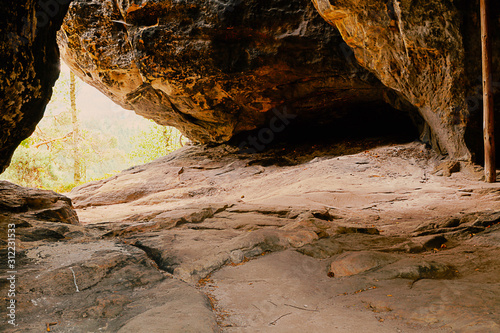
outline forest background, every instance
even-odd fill
[[[54,88],[54,92],[43,118],[32,135],[21,143],[17,149],[7,170],[0,176],[0,180],[7,180],[22,186],[50,189],[62,193],[67,192],[76,186],[95,180],[106,178],[132,166],[147,163],[179,148],[186,140],[179,131],[172,127],[160,126],[151,121],[137,115],[132,111],[121,108],[94,88],[87,85],[69,71],[69,68],[63,65],[60,76]]]

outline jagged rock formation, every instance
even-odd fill
[[[176,126],[191,139],[201,142],[224,142],[238,133],[268,125],[269,119],[274,116],[272,109],[286,107],[288,112],[300,116],[302,122],[327,122],[353,112],[358,108],[376,108],[390,92],[371,74],[349,59],[348,49],[336,29],[325,23],[308,0],[288,1],[184,1],[180,2],[160,1],[89,1],[77,0],[72,4],[59,36],[62,58],[80,78],[99,89],[117,103],[161,124]]]
[[[0,3],[0,10],[2,17],[2,23],[0,30],[0,174],[8,165],[12,154],[19,144],[33,132],[37,123],[41,120],[46,105],[50,99],[52,92],[52,88],[59,74],[59,54],[55,38],[56,33],[60,26],[70,1],[63,0],[43,2],[34,0],[23,1],[5,0]]]

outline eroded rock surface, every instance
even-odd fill
[[[279,147],[262,154],[237,153],[234,147],[225,145],[217,147],[189,146],[151,163],[129,169],[114,177],[80,186],[70,194],[83,225],[68,224],[61,220],[44,221],[33,215],[30,221],[14,220],[18,236],[17,279],[18,321],[22,332],[39,332],[54,322],[53,331],[62,330],[128,332],[245,332],[364,331],[393,332],[398,329],[405,332],[466,331],[495,331],[499,329],[499,248],[500,226],[499,185],[470,180],[467,165],[446,177],[434,171],[443,161],[422,144],[416,143],[376,148],[350,143],[333,146],[296,147],[287,150]],[[53,231],[58,237],[36,237],[40,228]],[[9,285],[3,284],[0,289],[4,294]]]
[[[74,190],[71,195],[75,201],[83,222],[102,230],[106,239],[117,237],[142,250],[161,268],[179,279],[194,284],[198,281],[201,288],[212,300],[222,332],[276,332],[318,330],[393,332],[396,328],[406,332],[461,331],[473,325],[480,331],[498,330],[500,319],[494,310],[498,304],[498,270],[493,262],[498,249],[499,221],[498,186],[468,180],[467,165],[446,177],[435,171],[442,162],[421,144],[413,144],[373,149],[364,147],[356,155],[340,156],[316,146],[312,154],[278,148],[263,154],[236,154],[236,148],[224,146],[214,148],[188,147],[150,164],[130,169],[111,179],[92,183]],[[364,319],[346,322],[346,317]],[[153,190],[144,191],[146,184]]]
[[[476,134],[480,128],[476,118],[481,109],[481,90],[476,89],[480,75],[480,30],[478,13],[479,1],[455,2],[436,0],[423,2],[372,0],[361,1],[347,0],[336,1],[322,0],[313,0],[316,7],[326,21],[337,27],[359,63],[373,73],[388,87],[396,91],[417,107],[437,138],[438,147],[458,159],[467,159],[469,154],[464,137],[467,124]],[[496,20],[500,7],[494,2],[489,13],[493,29],[498,29],[500,23]],[[480,133],[476,139],[469,142],[469,149],[481,155],[480,150],[476,143],[481,139]],[[498,60],[494,60],[494,80],[500,80],[500,70]],[[496,35],[491,35],[492,40],[496,40]],[[495,43],[495,53],[499,45]]]
[[[326,24],[308,0],[263,2],[259,1],[184,1],[180,2],[160,1],[88,1],[78,0],[73,2],[59,36],[62,58],[78,76],[101,91],[117,103],[161,124],[175,126],[192,140],[204,142],[224,142],[238,133],[269,125],[274,107],[300,117],[300,123],[327,123],[353,112],[358,108],[376,108],[383,104],[389,92],[372,74],[345,57],[346,46],[336,29]]]
[[[144,251],[117,238],[103,239],[103,232],[98,229],[86,228],[78,223],[78,218],[72,207],[70,199],[54,192],[22,187],[2,181],[0,185],[0,255],[1,259],[0,290],[2,294],[3,332],[38,332],[42,331],[65,332],[95,332],[99,331],[120,332],[140,331],[145,332],[218,332],[217,322],[208,298],[202,293],[159,269]],[[15,300],[13,313],[7,306],[11,306],[11,300]]]
[[[418,110],[429,126],[422,133],[425,140],[457,160],[466,160],[471,156],[482,161],[481,78],[478,1],[450,1],[437,0],[422,2],[350,1],[313,0],[318,11],[333,27],[324,22],[308,0],[261,3],[257,1],[237,2],[104,1],[74,1],[59,37],[64,59],[84,81],[96,87],[117,103],[161,124],[175,125],[196,142],[224,142],[246,131],[272,126],[277,110],[299,116],[299,126],[335,123],[361,110],[366,112],[358,117],[370,126],[372,110],[386,110],[388,102],[395,108],[411,113],[418,121]],[[2,67],[0,71],[2,105],[0,148],[0,171],[5,169],[16,146],[31,133],[42,115],[58,73],[58,51],[54,39],[68,5],[68,0],[56,0],[43,4],[33,0],[25,3],[4,0],[1,7],[6,19],[1,31]],[[493,81],[497,96],[500,78],[499,37],[493,33]],[[491,5],[492,31],[499,30],[500,4]],[[387,120],[391,127],[397,127],[398,121]]]
[[[56,221],[69,224],[79,224],[78,216],[74,210],[72,204],[71,199],[63,195],[50,191],[33,188],[25,188],[6,181],[0,181],[0,214],[8,215],[12,215],[16,218],[23,219],[27,224],[31,220]]]
[[[101,240],[98,233],[79,227],[80,236],[73,239],[67,237],[55,243],[19,243],[17,263],[18,269],[16,284],[16,318],[17,328],[4,324],[6,331],[38,332],[43,331],[51,324],[51,331],[95,332],[100,331],[119,332],[128,332],[132,330],[140,332],[217,332],[218,328],[208,298],[193,287],[170,277],[157,268],[144,252],[130,245],[124,244],[118,240]],[[8,286],[4,285],[1,289],[4,293]]]
[[[65,61],[84,80],[102,91],[117,103],[157,122],[176,126],[192,139],[203,142],[224,142],[241,132],[266,126],[274,115],[270,110],[287,106],[304,126],[312,120],[316,123],[334,122],[370,103],[372,109],[384,101],[405,112],[419,113],[428,125],[422,134],[435,148],[457,160],[469,160],[472,154],[482,155],[479,117],[481,106],[478,75],[480,71],[480,46],[478,16],[479,1],[451,3],[439,0],[425,2],[339,1],[318,0],[312,2],[326,21],[337,28],[329,27],[319,20],[311,4],[305,0],[292,3],[276,2],[263,4],[255,2],[190,2],[144,1],[140,4],[121,2],[76,1],[72,6],[59,39]],[[500,61],[494,56],[494,80],[500,80]],[[495,18],[500,6],[493,4],[490,15]],[[495,53],[498,49],[497,37],[493,36]],[[498,28],[499,21],[492,19],[493,28]],[[375,75],[380,81],[373,78],[365,68]]]

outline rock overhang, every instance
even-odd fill
[[[388,102],[394,109],[410,113],[419,125],[419,130],[435,148],[455,159],[480,161],[482,157],[480,73],[480,38],[478,20],[479,0],[450,2],[435,0],[425,3],[405,1],[393,3],[343,0],[332,3],[323,0],[267,3],[249,2],[142,1],[140,5],[134,2],[90,1],[74,0],[58,37],[63,58],[77,75],[122,106],[164,125],[173,125],[196,142],[225,142],[240,134],[266,127],[276,108],[292,108],[301,121],[314,120],[324,123],[372,103]],[[6,107],[4,128],[2,169],[6,167],[14,149],[32,130],[42,115],[58,70],[53,37],[66,10],[63,5],[51,24],[37,31],[30,43],[18,45],[19,49],[6,53],[5,71],[20,64],[26,69],[34,62],[35,81],[42,83],[43,94],[33,91],[34,101],[20,99],[5,80],[4,85]],[[4,45],[9,48],[14,40],[26,38],[24,28],[33,27],[34,17],[25,14],[30,24],[16,27],[9,25]],[[493,36],[494,82],[500,82],[499,41]],[[39,50],[33,61],[14,56]],[[491,9],[493,18],[500,14],[500,5],[494,3]],[[23,15],[25,9],[15,5],[10,9]],[[493,20],[494,29],[500,26],[499,20]],[[33,2],[28,5],[43,13]]]
[[[99,89],[121,105],[161,124],[175,126],[194,141],[205,143],[227,141],[240,133],[265,127],[276,110],[286,108],[305,121],[316,118],[318,123],[341,117],[343,113],[355,112],[356,107],[390,100],[393,94],[372,74],[358,65],[336,28],[325,23],[309,1],[261,3],[257,1],[220,3],[183,1],[174,3],[153,1],[143,2],[140,6],[123,3],[74,1],[58,39],[63,58],[83,80]],[[120,80],[109,78],[119,72]],[[148,15],[157,5],[161,8]],[[94,25],[84,24],[90,20]]]

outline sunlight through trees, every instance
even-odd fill
[[[128,110],[121,110],[111,113],[95,109],[98,105],[92,110],[80,110],[78,100],[80,91],[84,88],[85,84],[70,72],[63,70],[55,86],[51,101],[47,107],[44,117],[35,130],[31,137],[23,141],[14,154],[9,168],[1,175],[0,179],[7,180],[23,186],[51,189],[60,192],[68,191],[78,185],[91,181],[108,177],[134,165],[150,162],[179,148],[183,137],[177,129],[158,125],[152,121],[143,118]],[[96,90],[93,94],[99,94]]]

